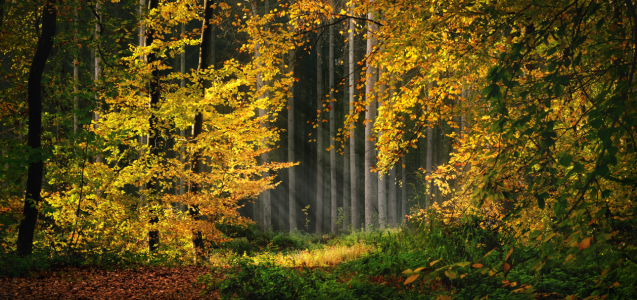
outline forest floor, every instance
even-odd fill
[[[0,299],[218,299],[219,295],[213,292],[202,297],[200,293],[204,286],[196,284],[196,277],[210,272],[209,267],[183,266],[181,267],[147,267],[124,269],[101,269],[93,267],[67,267],[44,271],[37,271],[26,277],[16,277],[12,278],[0,277]]]

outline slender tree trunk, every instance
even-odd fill
[[[330,132],[329,131],[330,140],[330,200],[331,216],[330,229],[333,234],[336,234],[337,228],[336,229],[337,213],[337,191],[336,168],[336,150],[335,146],[336,130],[336,105],[334,95],[335,86],[334,85],[334,26],[329,26],[329,78],[330,112],[329,116]],[[330,5],[334,8],[334,1],[330,0]],[[330,24],[333,18],[330,16]]]
[[[159,148],[162,147],[161,135],[157,124],[158,122],[155,112],[159,103],[160,91],[159,80],[159,70],[156,68],[151,71],[151,76],[149,86],[149,105],[150,113],[149,122],[148,143],[147,145],[152,157],[159,157]],[[151,208],[151,218],[150,223],[155,224],[159,222],[158,215],[159,211],[153,208],[159,206],[158,198],[159,196],[158,190],[160,189],[159,184],[156,179],[151,179],[147,186],[149,194],[149,205]],[[158,249],[159,245],[159,231],[152,228],[149,232],[149,250],[152,252]],[[146,40],[147,45],[152,45],[154,38],[154,33],[152,29],[147,31]],[[147,56],[147,64],[153,64],[157,59],[155,52],[150,52]],[[158,0],[150,0],[148,8],[149,11],[158,8]]]
[[[350,143],[344,143],[343,168],[343,192],[342,196],[343,206],[343,213],[344,217],[342,227],[343,232],[347,232],[348,228],[351,223],[350,216],[351,218],[350,204],[351,202],[350,197],[351,191],[350,164]],[[349,88],[344,88],[343,107],[345,117],[350,113],[349,110],[349,98],[350,100]],[[343,55],[344,66],[349,66],[349,51],[346,45],[346,53],[348,54]],[[344,68],[345,77],[348,78],[352,75],[347,75],[347,69]]]
[[[397,216],[399,213],[397,203],[396,178],[396,168],[398,167],[398,163],[393,165],[389,172],[389,176],[388,207],[388,218],[390,227],[395,228],[397,227]],[[394,87],[395,83],[390,82],[390,88],[389,93],[386,99],[392,103],[395,91]]]
[[[397,224],[397,218],[396,218],[398,210],[397,211],[396,192],[396,171],[397,165],[394,165],[390,171],[388,198],[388,214],[389,224],[391,228],[396,228]]]
[[[296,195],[296,167],[291,167],[288,169],[289,181],[288,205],[289,227],[291,233],[297,230],[297,219],[296,212],[297,214]],[[294,84],[292,84],[288,99],[288,162],[295,162],[295,128],[294,121],[295,123],[294,92]],[[291,49],[288,52],[288,72],[293,74],[295,62],[295,51]]]
[[[101,107],[100,103],[99,94],[100,83],[101,69],[100,60],[101,60],[99,48],[101,47],[101,26],[102,20],[101,5],[98,0],[95,5],[95,11],[97,12],[95,28],[94,35],[97,41],[98,48],[94,50],[94,82],[96,86],[95,100],[93,116],[94,129],[99,129],[99,124]],[[95,163],[99,164],[103,163],[103,154],[99,154],[95,156]],[[96,199],[101,198],[103,191],[98,188],[95,192]]]
[[[322,55],[322,42],[319,36],[319,40],[317,43],[317,110],[319,114],[317,121],[317,188],[316,227],[316,234],[323,234],[323,223],[324,197],[323,156],[324,147],[323,144],[323,129],[322,131],[323,124],[321,115],[323,110],[322,104],[323,88]]]
[[[76,135],[78,130],[79,125],[78,120],[77,111],[79,108],[79,100],[78,94],[79,90],[78,86],[79,82],[79,60],[80,56],[78,52],[74,57],[73,66],[73,86],[74,90],[73,105],[74,110],[73,115],[73,131]],[[75,26],[74,39],[77,39],[78,29],[78,24],[79,16],[77,10],[75,13],[75,20],[74,24]]]
[[[266,190],[261,193],[258,207],[262,229],[267,230],[271,225],[271,212],[270,191]],[[260,72],[257,75],[257,91],[260,99],[267,96],[266,92],[262,91],[264,84]],[[260,43],[255,43],[255,60],[259,60],[260,56]],[[254,17],[258,17],[257,5],[256,1],[251,3],[252,12]],[[267,152],[260,155],[262,163],[268,163],[269,156]],[[267,112],[264,108],[258,110],[259,117],[264,117]],[[269,172],[267,171],[261,173],[264,178],[269,176]],[[266,13],[268,9],[269,2],[266,0]],[[260,126],[267,127],[267,123],[263,122]]]
[[[386,229],[388,221],[387,198],[387,190],[386,192],[387,182],[386,177],[379,170],[378,175],[378,179],[377,183],[378,187],[378,202],[379,224],[381,229]],[[381,81],[379,92],[377,99],[377,104],[378,108],[376,112],[375,118],[378,117],[378,111],[382,105],[384,100],[386,96],[386,85]],[[381,74],[385,73],[386,69],[384,68],[378,72],[378,78],[380,79]],[[379,154],[380,150],[376,153]],[[380,138],[380,132],[379,134],[379,140]]]
[[[407,202],[407,187],[406,166],[404,160],[404,155],[400,162],[401,164],[401,212],[400,217],[402,221],[402,224],[405,224],[407,219],[405,216],[409,214]]]
[[[433,148],[433,128],[429,127],[428,126],[426,136],[426,166],[425,168],[426,172],[426,176],[429,177],[432,175],[432,170]],[[429,179],[426,182],[428,194],[427,194],[425,206],[428,207],[432,204],[433,186],[433,180]]]
[[[53,38],[56,32],[56,13],[55,0],[48,0],[42,8],[42,29],[34,56],[30,67],[27,86],[29,111],[28,112],[29,123],[28,126],[28,144],[34,153],[38,153],[41,149],[42,105],[42,98],[41,91],[42,77],[48,57],[53,47]],[[37,221],[38,209],[38,205],[41,199],[40,192],[41,194],[43,171],[43,164],[42,157],[38,155],[29,163],[23,213],[24,217],[20,223],[17,241],[17,254],[21,256],[31,255],[33,246],[33,238]]]
[[[144,10],[146,7],[146,0],[139,0],[139,13],[140,21],[139,34],[139,38],[138,43],[139,47],[144,47],[146,44],[146,28],[143,22],[144,17],[145,19]],[[146,183],[142,183],[139,187],[139,192],[140,196],[139,201],[140,206],[146,204]],[[138,141],[140,145],[144,145],[148,144],[146,139],[148,137],[144,134],[140,134]],[[143,55],[139,56],[140,61],[147,62],[147,57]],[[140,158],[144,155],[140,150]]]
[[[373,35],[377,26],[371,22],[368,25],[367,53],[366,84],[365,91],[368,108],[365,114],[365,170],[364,176],[365,180],[365,222],[366,230],[370,230],[374,224],[373,215],[375,211],[375,205],[377,202],[377,175],[371,172],[374,165],[376,153],[375,144],[372,138],[373,128],[373,121],[375,117],[374,111],[375,101],[374,97],[375,73],[375,68],[368,62],[376,45],[376,41]],[[368,12],[368,19],[374,21],[374,12]]]
[[[351,221],[353,230],[357,230],[360,224],[359,217],[359,208],[357,194],[357,185],[358,175],[356,161],[356,139],[354,126],[352,126],[350,130],[349,152],[350,160],[349,159],[350,167],[350,191],[351,195],[350,199],[351,203]],[[348,98],[350,112],[349,113],[353,115],[355,112],[354,102],[355,88],[355,59],[354,52],[355,48],[354,41],[355,21],[352,17],[349,22],[349,37],[348,41],[349,43],[348,47],[349,65],[349,100]],[[353,15],[354,4],[352,4],[351,12]]]
[[[180,71],[181,75],[180,86],[181,88],[185,88],[185,84],[186,82],[185,78],[186,70],[186,51],[187,47],[183,46],[183,50],[180,55]],[[185,180],[182,175],[179,179],[179,195],[184,195],[186,191],[185,188]],[[184,164],[185,162],[184,154],[185,150],[185,146],[182,146],[179,150],[179,160],[181,165],[185,168]],[[180,30],[181,36],[185,36],[186,28],[186,23],[181,23]],[[180,136],[184,141],[186,138],[186,130],[182,129],[180,131]],[[182,202],[179,206],[180,212],[185,210],[183,203]]]
[[[209,50],[212,27],[211,23],[213,11],[213,0],[204,0],[204,17],[202,25],[201,39],[198,68],[198,72],[202,72],[209,68]],[[196,140],[203,130],[203,113],[200,111],[195,114],[195,122],[193,126],[192,135],[193,139]],[[203,256],[203,237],[201,232],[198,231],[194,233],[193,245],[195,249],[197,258]],[[193,157],[192,168],[194,173],[198,174],[203,172],[203,158],[200,152],[196,152]],[[195,220],[200,220],[201,218],[198,206],[192,204],[189,208],[189,214],[193,216]],[[201,183],[190,183],[190,189],[193,195],[201,192]],[[206,83],[202,81],[199,85],[201,89],[201,93],[202,97],[205,97],[205,93]]]

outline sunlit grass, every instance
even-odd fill
[[[326,246],[320,249],[309,250],[304,250],[286,255],[277,254],[274,260],[276,264],[285,267],[296,267],[300,266],[315,267],[320,267],[333,266],[337,264],[359,258],[373,250],[372,246],[360,242],[350,246],[344,245],[338,245]]]
[[[374,246],[363,243],[365,242],[361,240],[349,245],[339,244],[327,245],[311,249],[299,250],[285,253],[277,252],[279,253],[263,252],[252,257],[252,260],[257,264],[268,261],[271,261],[278,266],[283,267],[298,267],[302,266],[311,267],[326,267],[336,265],[340,263],[357,259],[374,250]],[[209,256],[209,265],[217,267],[228,267],[232,258],[238,255],[231,252],[216,252]]]

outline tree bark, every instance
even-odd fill
[[[330,103],[329,107],[330,109],[329,118],[330,130],[329,134],[330,138],[330,197],[330,209],[331,213],[330,222],[330,227],[331,233],[336,234],[337,230],[336,225],[337,217],[337,191],[336,168],[336,150],[335,146],[336,130],[336,105],[334,95],[335,88],[334,83],[334,25],[329,27],[329,87]],[[330,5],[334,8],[334,1],[330,0]],[[330,15],[330,24],[333,18]]]
[[[349,153],[350,159],[349,158],[350,168],[350,183],[351,221],[353,230],[357,230],[360,224],[359,217],[359,208],[357,194],[357,181],[358,177],[356,161],[356,139],[354,125],[350,129]],[[354,40],[355,22],[352,17],[349,21],[349,46],[348,50],[349,60],[349,100],[348,98],[350,113],[352,116],[355,112],[354,100],[355,90],[355,63]],[[353,15],[354,4],[352,4],[351,12]]]
[[[397,217],[396,219],[397,214],[396,189],[396,171],[397,165],[394,165],[390,171],[389,181],[388,202],[388,214],[389,226],[392,228],[396,228],[397,224]]]
[[[186,49],[188,48],[184,46],[180,55],[180,72],[182,76],[180,82],[180,87],[185,89],[185,85],[186,81],[185,79],[186,67]],[[186,191],[185,186],[185,180],[182,175],[179,179],[179,195],[184,195]],[[186,147],[182,146],[179,151],[179,160],[182,166],[183,166],[185,162],[184,155],[185,148]],[[181,36],[185,36],[186,28],[186,24],[182,23],[180,26],[180,30]],[[185,140],[186,138],[186,130],[182,129],[180,131],[180,137]],[[184,206],[182,202],[179,206],[180,211],[184,211]]]
[[[432,175],[432,170],[433,148],[433,128],[429,127],[428,126],[426,136],[426,166],[425,168],[426,172],[426,176],[429,177]],[[425,206],[427,208],[432,204],[433,186],[433,180],[429,179],[430,180],[426,180],[427,190],[427,194]]]
[[[369,22],[368,27],[367,52],[366,84],[365,91],[368,108],[365,114],[365,167],[364,171],[365,185],[365,222],[366,230],[371,230],[374,223],[373,217],[375,205],[377,201],[377,175],[371,172],[374,165],[376,153],[375,146],[372,136],[373,121],[375,117],[374,110],[374,100],[375,68],[368,62],[376,45],[375,39],[373,36],[376,26],[373,22]],[[368,12],[368,19],[371,21],[375,20],[373,12]]]
[[[323,109],[322,105],[323,87],[323,83],[322,76],[323,78],[322,65],[322,47],[320,37],[317,43],[317,110],[318,114],[317,121],[317,188],[316,195],[317,193],[316,224],[316,234],[322,234],[323,230],[324,191],[323,162],[323,153],[324,149],[323,142],[322,118],[321,116]]]
[[[297,208],[296,201],[296,167],[291,167],[288,169],[289,181],[288,204],[289,226],[290,234],[297,230],[297,220],[296,212]],[[295,124],[294,126],[295,119],[294,112],[295,114],[294,103],[294,83],[292,83],[291,90],[288,97],[288,162],[295,162]],[[288,72],[293,74],[295,61],[295,51],[292,49],[288,51]]]
[[[22,256],[31,255],[33,246],[33,237],[37,221],[38,210],[37,206],[41,199],[40,193],[42,188],[43,166],[41,151],[42,109],[42,96],[41,91],[42,77],[48,58],[53,46],[53,38],[56,32],[56,20],[57,12],[55,6],[55,0],[48,0],[43,7],[42,22],[42,30],[32,62],[30,67],[27,86],[29,111],[28,112],[29,123],[28,126],[28,143],[31,149],[33,160],[29,163],[26,192],[24,201],[23,218],[20,224],[16,246],[18,255]]]
[[[351,189],[350,180],[350,147],[350,143],[344,143],[343,168],[343,192],[342,196],[343,206],[343,213],[344,217],[342,225],[342,231],[346,233],[351,222],[350,219],[351,214],[350,207],[351,200],[350,199]],[[345,117],[349,114],[349,98],[350,100],[349,88],[344,88],[343,107]],[[343,56],[344,66],[349,66],[349,50],[346,44],[346,50]],[[345,77],[348,78],[352,75],[347,75],[347,70],[348,69],[344,68]],[[345,135],[345,132],[342,133]]]
[[[210,22],[212,18],[213,10],[213,0],[204,0],[204,17],[202,25],[201,39],[198,68],[198,72],[202,72],[209,68],[209,50],[212,26]],[[202,112],[197,112],[195,116],[195,123],[193,124],[192,137],[196,141],[198,136],[203,132],[203,116]],[[203,237],[201,231],[194,232],[193,244],[197,256],[200,257],[203,255]],[[194,173],[198,174],[203,172],[203,159],[200,152],[196,152],[194,155],[192,165],[192,169]],[[200,220],[201,218],[198,206],[192,204],[189,208],[189,214],[194,217],[195,220]],[[198,183],[191,183],[190,186],[191,193],[194,195],[201,192],[202,186]],[[206,83],[202,80],[199,84],[201,91],[201,96],[205,98]]]
[[[160,93],[159,82],[159,70],[155,67],[151,72],[149,87],[149,107],[150,111],[149,124],[149,129],[147,141],[147,145],[150,151],[150,156],[158,157],[161,145],[160,132],[157,125],[158,121],[155,111],[159,102]],[[159,185],[156,179],[150,179],[147,186],[149,194],[149,205],[151,209],[151,224],[156,224],[159,220],[158,216],[159,212],[155,207],[159,207],[160,203],[157,201]],[[159,231],[152,228],[149,232],[149,250],[153,253],[159,246]],[[152,29],[146,30],[146,41],[147,45],[152,45],[154,38],[154,33]],[[147,56],[147,64],[153,64],[157,59],[155,52],[150,52]],[[158,0],[150,0],[148,8],[149,11],[158,7]]]
[[[382,229],[386,229],[388,221],[387,196],[387,183],[386,176],[379,171],[378,174],[378,179],[377,183],[378,187],[378,203],[379,223],[379,227]],[[381,82],[379,92],[377,99],[377,104],[378,108],[376,112],[375,118],[377,117],[378,111],[383,104],[383,100],[386,96],[386,84],[383,82]],[[379,69],[378,76],[380,81],[380,75],[386,72],[386,69],[383,68],[381,72]],[[380,150],[376,152],[379,154]],[[379,134],[379,140],[380,138],[380,132]]]
[[[407,189],[406,166],[404,160],[404,155],[400,162],[401,164],[401,210],[400,217],[402,221],[402,224],[405,224],[407,220],[406,215],[408,215],[409,214],[407,202]]]

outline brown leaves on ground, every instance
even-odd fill
[[[133,269],[123,269],[107,270],[87,267],[83,268],[66,268],[49,271],[34,272],[31,277],[24,277],[10,278],[0,277],[0,299],[219,299],[217,294],[208,294],[202,297],[199,292],[204,288],[200,285],[194,285],[197,276],[209,273],[209,268],[192,266],[183,267],[149,267]]]

